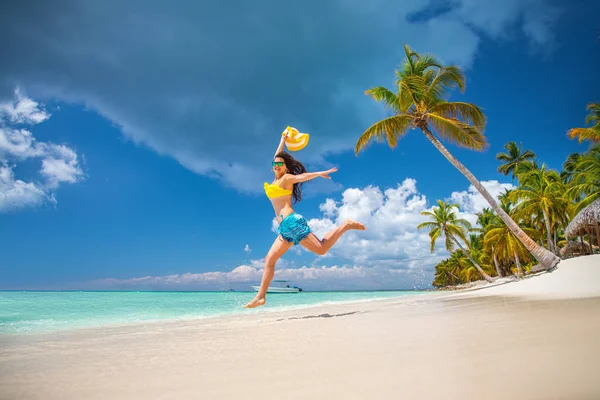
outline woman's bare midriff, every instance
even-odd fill
[[[284,196],[277,198],[271,200],[275,213],[278,223],[281,223],[282,219],[294,212],[293,208],[291,206],[291,202],[292,196],[290,195],[288,196]]]

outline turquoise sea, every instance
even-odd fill
[[[302,308],[315,305],[409,296],[424,293],[416,291],[375,291],[353,292],[303,292],[295,294],[268,294],[266,306],[250,310],[241,307],[254,297],[254,292],[154,292],[142,291],[138,292],[58,291],[0,291],[0,334],[21,334],[40,333],[71,329],[125,325],[151,321],[193,319],[238,314]]]

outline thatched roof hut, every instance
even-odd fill
[[[581,246],[583,249],[583,237],[587,234],[590,242],[587,246],[594,244],[595,241],[600,247],[600,198],[590,204],[578,213],[568,225],[565,231],[565,237],[573,237],[580,236]],[[592,239],[595,235],[595,240]]]

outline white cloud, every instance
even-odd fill
[[[12,211],[27,207],[36,206],[48,200],[54,202],[54,198],[46,193],[44,189],[31,182],[26,182],[15,179],[11,166],[4,163],[0,165],[0,211]]]
[[[15,129],[8,127],[3,124],[3,120],[0,116],[0,159],[4,159],[10,157],[21,160],[33,157],[37,157],[41,156],[45,153],[45,149],[37,142],[30,131],[23,129]]]
[[[288,279],[298,286],[310,289],[381,289],[427,287],[433,278],[434,266],[449,255],[443,246],[443,240],[439,240],[434,253],[430,253],[430,240],[427,230],[417,230],[417,226],[428,218],[420,214],[424,211],[430,211],[436,204],[418,191],[415,179],[408,178],[395,187],[384,189],[377,187],[351,188],[344,191],[340,199],[327,198],[319,207],[323,218],[312,218],[308,222],[314,233],[320,238],[347,218],[360,221],[366,225],[368,231],[351,231],[339,240],[326,257],[316,257],[313,263],[298,268],[287,256],[279,260],[276,267],[276,279]],[[228,287],[229,282],[257,284],[262,276],[263,260],[254,260],[248,265],[242,265],[229,272],[214,272],[135,278],[122,280],[104,279],[89,283],[95,287],[131,288],[140,286],[161,289],[175,287],[224,289]],[[480,195],[471,186],[466,190],[451,193],[448,199],[461,205],[460,216],[474,223],[476,219],[475,213],[488,206]],[[490,181],[481,182],[495,198],[506,189],[513,185]],[[328,267],[326,260],[345,260],[341,263],[330,262]]]
[[[244,250],[245,252],[250,253],[251,251],[251,249],[248,244],[246,244]]]
[[[6,102],[0,103],[0,118],[5,119],[12,123],[25,124],[38,124],[49,118],[50,116],[46,111],[40,108],[38,103],[29,98],[22,95],[18,88],[15,92],[16,102]]]
[[[306,290],[392,289],[427,288],[431,280],[426,274],[417,274],[384,266],[369,267],[356,265],[352,266],[344,265],[324,266],[303,266],[299,268],[290,268],[285,265],[276,268],[275,279],[289,280],[291,284],[298,286]],[[258,284],[263,276],[262,263],[258,265],[242,265],[229,272],[188,273],[163,276],[150,276],[127,279],[117,279],[111,278],[95,280],[85,284],[86,288],[103,289],[142,289],[167,290],[171,289],[186,290],[227,290],[230,284],[237,288],[248,289],[250,285]]]
[[[396,187],[383,190],[377,187],[369,186],[363,189],[354,188],[345,190],[339,202],[329,198],[319,207],[324,217],[308,220],[309,224],[316,235],[321,238],[329,231],[347,219],[357,220],[367,227],[367,231],[348,231],[330,251],[328,255],[352,260],[354,263],[367,265],[384,264],[405,269],[420,268],[424,266],[430,266],[432,258],[429,252],[429,238],[426,232],[418,232],[416,226],[425,220],[421,212],[427,210],[427,201],[425,196],[417,192],[415,179],[407,179]]]
[[[470,185],[467,191],[453,192],[450,197],[450,201],[459,205],[460,211],[457,215],[461,218],[468,220],[474,227],[477,219],[476,213],[480,212],[485,208],[492,208],[489,204],[474,186]],[[506,191],[516,187],[510,183],[501,183],[495,180],[481,182],[488,191],[492,197],[498,201],[498,196]]]
[[[52,145],[47,147],[50,149],[46,158],[42,160],[41,174],[46,177],[50,188],[54,188],[58,187],[60,183],[64,182],[69,183],[75,183],[83,177],[83,172],[79,166],[78,159],[76,152],[64,145]]]
[[[64,145],[59,145],[37,141],[31,132],[25,129],[15,127],[10,125],[19,124],[35,125],[42,122],[49,118],[50,114],[41,109],[38,103],[24,96],[20,92],[15,91],[15,101],[0,103],[0,211],[11,211],[41,204],[47,201],[55,204],[56,200],[53,191],[57,189],[61,183],[75,183],[83,178],[83,172],[80,167],[77,154],[74,150]],[[16,178],[13,170],[15,162],[20,162],[31,159],[41,159],[40,182],[25,182]]]

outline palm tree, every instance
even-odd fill
[[[471,233],[469,236],[468,247],[471,256],[481,267],[487,274],[491,276],[495,272],[490,263],[491,258],[489,253],[485,251],[484,244],[484,240],[483,236]],[[470,282],[470,277],[472,272],[477,272],[475,267],[467,260],[467,270],[471,271],[467,277]],[[497,277],[500,277],[499,273]],[[502,221],[498,219],[500,222]]]
[[[546,230],[548,246],[552,252],[558,253],[558,251],[553,244],[552,233],[552,226],[556,220],[565,219],[560,216],[560,213],[565,213],[570,203],[565,196],[566,189],[559,175],[556,171],[547,171],[544,164],[541,168],[518,176],[522,185],[517,188],[509,195],[509,199],[516,203],[516,211],[524,215],[534,216],[541,210]]]
[[[570,153],[563,165],[563,171],[560,173],[562,181],[567,184],[571,182],[573,178],[577,171],[576,168],[579,159],[581,155],[580,153]]]
[[[479,272],[470,261],[468,257],[460,250],[456,250],[458,251],[453,252],[449,260],[450,265],[455,265],[456,270],[459,272],[459,276],[462,282],[470,282],[474,280],[473,278],[479,279]]]
[[[558,257],[532,240],[500,207],[492,196],[467,168],[454,157],[433,134],[429,128],[433,128],[441,138],[460,146],[475,150],[481,150],[488,145],[484,134],[485,116],[479,108],[471,103],[446,101],[450,91],[457,87],[463,92],[465,88],[465,78],[461,68],[454,66],[443,66],[431,55],[420,55],[405,46],[406,57],[402,68],[396,71],[396,87],[399,92],[395,93],[380,85],[364,92],[390,108],[394,115],[377,122],[370,127],[361,135],[356,144],[355,151],[357,155],[373,139],[381,140],[385,138],[391,148],[396,148],[399,139],[403,137],[410,128],[414,129],[419,128],[432,143],[469,181],[482,195],[507,225],[539,262],[539,270],[551,270],[560,261]]]
[[[444,260],[437,265],[436,264],[434,279],[432,285],[437,287],[452,286],[462,283],[462,279],[460,278],[461,272],[461,266],[456,256],[455,256],[459,251],[453,253],[449,259]]]
[[[567,195],[572,199],[577,202],[574,209],[573,214],[577,213],[582,209],[600,197],[600,143],[595,145],[587,152],[580,154],[575,162],[574,171],[572,171],[572,176],[571,185],[567,191]]]
[[[495,213],[484,236],[483,244],[486,251],[491,253],[496,263],[499,257],[504,264],[514,262],[516,266],[518,278],[522,275],[522,270],[520,260],[530,258],[529,253],[523,245]],[[531,237],[537,237],[539,231],[525,225],[525,221],[517,213],[513,203],[509,199],[501,202],[502,209],[514,219],[520,222],[523,230]],[[510,196],[511,190],[506,197]]]
[[[475,213],[477,217],[477,224],[482,228],[473,228],[472,230],[476,232],[485,233],[488,227],[494,220],[496,216],[493,210],[489,208],[483,208],[481,212]]]
[[[522,276],[521,260],[528,258],[529,254],[522,244],[508,228],[504,223],[497,223],[491,226],[484,239],[484,247],[490,249],[494,257],[500,256],[503,259],[514,259],[517,270],[517,276]],[[530,228],[523,228],[530,235],[535,235],[536,231]]]
[[[586,125],[593,124],[589,127],[583,128],[573,128],[569,130],[567,134],[570,139],[578,138],[579,144],[584,140],[589,140],[593,142],[600,142],[600,103],[589,103],[586,108],[587,110],[591,110],[591,112],[586,118]]]
[[[481,233],[481,236],[484,237],[491,227],[498,222],[503,223],[497,216],[494,211],[488,208],[484,208],[481,212],[475,214],[477,217],[477,224],[482,228],[472,228],[473,231]],[[491,251],[496,272],[498,277],[502,277],[502,273],[499,265],[497,257],[492,246],[492,251]]]
[[[457,238],[462,240],[468,244],[466,234],[471,227],[470,223],[463,219],[458,218],[454,212],[454,208],[458,209],[458,205],[445,202],[438,200],[438,207],[433,207],[433,211],[425,211],[420,214],[430,217],[430,221],[421,223],[417,229],[430,228],[431,250],[433,254],[436,240],[443,234],[445,237],[445,246],[448,251],[453,252],[455,245],[465,254],[487,282],[492,282],[495,280],[487,274],[475,261],[471,256],[468,251],[466,251]]]
[[[507,152],[508,153],[499,153],[496,155],[496,159],[504,163],[498,167],[498,171],[506,176],[510,173],[513,181],[516,173],[520,164],[529,160],[533,161],[536,156],[531,150],[527,150],[521,154],[521,149],[522,145],[517,146],[516,143],[511,141],[504,146]]]

